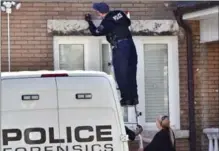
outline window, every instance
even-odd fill
[[[84,70],[84,45],[82,44],[60,44],[59,47],[59,68],[62,70]]]
[[[154,122],[154,119],[156,119],[157,115],[168,115],[169,117],[169,105],[168,84],[168,51],[167,44],[145,44],[144,47],[144,62],[145,82],[145,121],[148,122]]]
[[[55,36],[53,37],[54,61],[54,69],[57,70],[62,70],[60,69],[69,70],[89,70],[100,71],[101,69],[101,63],[100,65],[101,60],[100,53],[101,47],[99,39],[91,36]]]

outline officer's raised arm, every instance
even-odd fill
[[[97,27],[96,27],[91,19],[91,15],[90,14],[86,14],[85,16],[85,20],[87,21],[89,25],[89,29],[92,35],[95,36],[102,36],[108,34],[111,30],[112,26],[110,21],[105,21],[107,20],[102,21],[100,25]]]

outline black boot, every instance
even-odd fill
[[[131,130],[127,127],[125,126],[126,133],[128,136],[129,140],[134,141],[136,137],[135,132]]]
[[[134,141],[136,137],[137,136],[142,133],[143,129],[142,126],[138,125],[137,124],[137,128],[135,132],[131,130],[127,127],[125,125],[125,129],[127,134],[129,138],[129,140]]]

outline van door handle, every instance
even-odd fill
[[[28,94],[26,95],[22,95],[21,98],[23,101],[29,101],[32,100],[30,101],[39,100],[39,95],[37,94]]]
[[[76,99],[92,99],[92,94],[90,93],[78,93],[75,95]]]

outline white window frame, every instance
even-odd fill
[[[168,48],[168,77],[169,91],[168,89],[169,95],[169,112],[171,123],[172,128],[175,129],[180,129],[180,107],[179,86],[179,70],[178,49],[178,37],[176,36],[147,36],[149,37],[142,36],[134,37],[133,38],[135,42],[138,55],[138,61],[139,63],[138,68],[138,72],[137,76],[138,82],[139,100],[144,100],[145,100],[144,83],[144,70],[140,70],[145,68],[144,67],[144,44],[167,44]],[[143,118],[140,118],[141,123],[145,123],[144,125],[145,129],[156,129],[156,123],[146,123],[145,122],[145,112],[143,112],[145,109],[145,101],[139,106],[139,110],[142,111]]]
[[[145,129],[150,130],[156,130],[156,122],[150,123],[145,123],[145,103],[144,78],[144,70],[140,70],[144,68],[144,44],[168,44],[168,77],[169,91],[168,89],[169,95],[169,111],[172,129],[180,129],[180,108],[179,85],[179,71],[178,48],[178,36],[134,36],[133,38],[135,43],[138,55],[138,71],[137,75],[138,83],[138,88],[139,100],[142,103],[138,106],[138,110],[142,112],[142,116],[139,118],[139,122],[143,125]],[[84,44],[85,70],[93,70],[102,71],[102,44],[109,44],[104,37],[82,36],[54,36],[54,66],[55,70],[59,70],[59,44]],[[128,117],[129,121],[135,121],[134,116],[129,113]],[[91,53],[96,55],[96,59],[94,56],[90,57]],[[96,64],[94,67],[88,65]],[[92,48],[94,50],[88,50]],[[89,59],[93,57],[93,60]]]
[[[59,63],[59,45],[62,44],[84,44],[84,70],[95,70],[100,71],[101,67],[100,69],[99,61],[97,64],[96,60],[100,59],[99,52],[100,47],[95,47],[95,45],[100,45],[100,41],[94,39],[98,39],[97,37],[85,36],[54,36],[53,39],[53,46],[54,64],[54,70],[60,70]],[[94,48],[92,51],[91,49],[94,47]],[[92,56],[92,57],[89,56],[93,55]],[[95,49],[96,48],[98,49]]]

